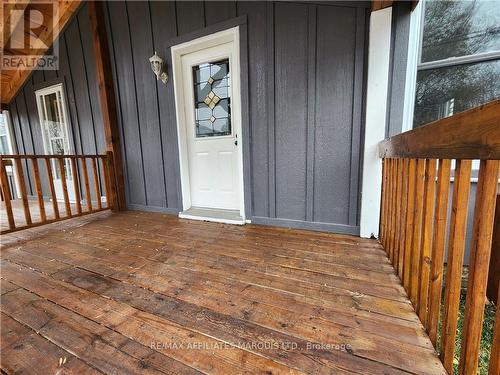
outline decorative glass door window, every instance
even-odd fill
[[[63,93],[63,86],[60,84],[36,91],[38,109],[45,153],[51,155],[63,155],[71,153],[68,132],[68,125],[65,110],[65,105]],[[52,159],[52,170],[57,198],[61,200],[63,196],[61,174],[58,164],[55,159]],[[72,171],[69,159],[64,159],[64,169],[68,187],[72,177]],[[72,189],[68,189],[70,200],[74,200],[74,193]]]
[[[195,114],[196,138],[206,137],[223,136],[232,134],[230,104],[230,94],[231,88],[229,66],[229,59],[211,63],[204,63],[193,67],[194,96],[195,104]]]
[[[61,89],[47,94],[39,96],[39,104],[41,108],[41,117],[42,129],[44,138],[45,150],[47,154],[56,155],[63,155],[69,153],[69,144],[66,126],[62,112],[62,102]],[[65,167],[66,176],[68,180],[72,180],[71,172],[71,168],[69,168],[69,160],[66,160]],[[60,171],[54,164],[53,169],[56,174],[56,178],[60,179]],[[55,159],[52,159],[53,163],[55,163]]]

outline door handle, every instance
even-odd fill
[[[237,139],[234,141],[234,145],[237,146],[238,144],[238,140]]]

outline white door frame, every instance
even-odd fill
[[[184,98],[185,97],[181,57],[187,54],[223,44],[232,43],[233,48],[232,53],[232,62],[230,58],[231,84],[232,88],[231,99],[231,117],[235,120],[242,126],[241,107],[240,57],[239,32],[239,27],[233,28],[202,37],[171,47],[172,62],[177,124],[180,174],[182,197],[182,210],[188,210],[191,206],[191,191],[189,174],[188,151],[188,147],[186,129],[186,118]],[[240,216],[245,221],[245,216],[243,174],[243,133],[240,129],[238,136],[238,143],[239,145],[237,149],[240,189]]]

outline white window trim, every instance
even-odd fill
[[[417,64],[417,71],[426,70],[454,66],[483,62],[500,59],[500,51],[489,51],[475,54],[456,57],[452,57],[440,60],[436,60]]]
[[[404,100],[402,132],[408,131],[413,129],[413,122],[415,101],[417,77],[418,71],[455,66],[466,64],[477,63],[500,59],[500,50],[484,52],[471,55],[460,56],[426,62],[421,63],[421,55],[423,40],[424,16],[425,0],[419,1],[411,15],[410,24],[405,88],[405,96]]]
[[[8,153],[11,154],[17,154],[17,150],[13,141],[14,137],[13,133],[13,129],[10,117],[10,114],[8,110],[3,110],[2,113],[4,117],[5,122],[5,126],[7,138]]]
[[[64,127],[65,134],[67,141],[68,154],[74,153],[73,146],[71,141],[70,126],[68,121],[68,117],[66,111],[66,101],[63,84],[61,83],[55,85],[43,88],[35,91],[36,101],[39,118],[43,141],[44,151],[46,154],[48,151],[46,148],[48,141],[46,138],[42,122],[43,117],[42,114],[45,109],[41,105],[40,98],[43,96],[55,93],[60,93],[61,101],[61,111],[60,116],[64,122]]]
[[[18,153],[16,145],[13,141],[14,139],[14,133],[12,124],[10,114],[8,110],[3,110],[2,113],[4,117],[5,122],[5,126],[7,138],[8,153],[13,155]],[[18,199],[22,198],[20,191],[20,182],[19,177],[17,171],[17,167],[15,163],[12,165],[13,170],[14,182],[16,191],[16,195]]]
[[[410,24],[406,73],[405,92],[405,96],[403,106],[403,115],[402,132],[408,131],[412,129],[414,112],[418,66],[420,55],[422,39],[422,27],[421,27],[423,20],[423,1],[419,1],[416,7],[410,15]]]

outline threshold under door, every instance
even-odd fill
[[[189,209],[179,213],[179,218],[190,219],[194,220],[207,221],[217,222],[221,223],[241,225],[245,224],[244,219],[240,215],[239,210],[216,209],[212,208],[192,207]]]

